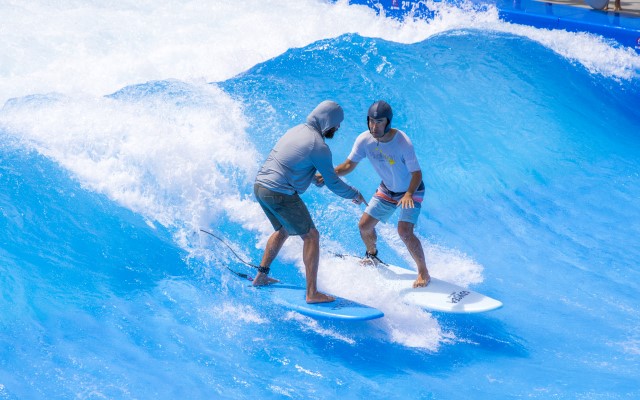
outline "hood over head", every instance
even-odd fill
[[[318,105],[307,117],[306,123],[324,136],[325,133],[332,128],[338,127],[344,118],[344,113],[342,107],[334,101],[326,100]]]

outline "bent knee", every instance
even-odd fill
[[[310,230],[305,234],[301,235],[301,238],[304,240],[312,240],[319,241],[319,231],[315,228],[310,228]]]
[[[287,230],[282,226],[281,225],[281,228],[274,232],[279,236],[281,240],[285,240],[290,236]]]
[[[413,238],[415,236],[414,233],[413,225],[411,224],[407,223],[405,224],[399,224],[398,227],[398,233],[400,237],[403,241]]]
[[[375,227],[378,221],[378,220],[366,216],[366,214],[363,214],[363,217],[359,220],[358,225],[359,230],[362,231],[372,231]]]

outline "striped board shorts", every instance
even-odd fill
[[[365,211],[369,216],[386,223],[398,207],[399,200],[403,197],[406,192],[396,192],[390,191],[382,181],[376,192],[370,201]],[[400,208],[399,221],[409,222],[416,226],[421,209],[421,204],[423,200],[425,191],[425,186],[422,181],[412,197],[414,201],[414,208]]]

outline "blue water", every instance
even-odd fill
[[[213,83],[173,79],[138,82],[103,96],[37,92],[8,100],[0,112],[0,266],[1,270],[0,399],[298,398],[447,399],[451,398],[640,399],[639,237],[640,233],[640,79],[600,75],[532,40],[509,33],[465,29],[448,31],[410,45],[351,33],[290,49],[231,78]],[[394,125],[406,131],[413,140],[428,188],[418,230],[433,275],[464,285],[503,301],[503,309],[480,315],[429,313],[395,301],[364,272],[321,264],[320,288],[377,306],[386,313],[384,320],[354,323],[311,320],[268,303],[224,268],[245,268],[219,243],[197,232],[202,227],[220,234],[243,258],[258,261],[270,228],[251,196],[256,169],[285,129],[300,122],[318,102],[328,98],[341,102],[347,117],[330,145],[336,164],[346,157],[357,134],[365,129],[365,110],[374,99],[383,98],[394,106]],[[311,188],[304,196],[320,231],[323,251],[363,252],[356,225],[361,209],[323,189]],[[272,268],[274,276],[295,284],[304,284],[299,241],[292,239]],[[410,265],[392,224],[380,226],[380,250],[388,262]],[[370,196],[379,182],[365,161],[348,180]]]

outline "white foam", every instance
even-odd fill
[[[318,321],[295,312],[289,312],[285,315],[285,319],[294,320],[300,323],[302,328],[305,330],[314,332],[322,336],[327,337],[334,339],[339,340],[352,345],[356,343],[354,339],[344,335],[334,330],[322,327],[318,322]]]
[[[623,350],[625,354],[634,355],[640,355],[640,340],[636,339],[631,339],[627,341],[622,343],[618,343],[617,346],[620,346]]]
[[[440,279],[446,280],[464,287],[483,282],[482,273],[484,268],[468,256],[454,249],[449,249],[431,243],[417,232],[416,235],[420,240],[423,245],[427,266],[431,275]],[[418,270],[408,250],[398,235],[395,225],[387,223],[380,223],[377,228],[379,235],[379,240],[386,242],[392,248],[403,258],[407,267]]]
[[[403,23],[376,15],[365,6],[348,6],[346,0],[333,4],[318,0],[215,2],[157,0],[152,3],[123,1],[106,7],[102,1],[58,1],[34,0],[21,5],[0,3],[0,55],[0,103],[12,97],[51,92],[62,93],[0,113],[0,126],[77,176],[83,185],[107,196],[150,220],[183,230],[179,241],[186,246],[190,229],[209,225],[223,214],[248,230],[259,234],[258,248],[263,248],[271,229],[257,203],[241,196],[239,186],[246,186],[257,170],[258,152],[246,136],[247,123],[240,105],[216,87],[202,82],[224,80],[289,49],[350,32],[405,43],[414,43],[446,31],[474,29],[509,33],[532,38],[567,58],[584,64],[590,71],[622,79],[638,78],[640,58],[633,50],[620,48],[592,35],[543,30],[500,22],[495,7],[481,12],[440,3],[429,4],[440,12],[433,21],[409,20]],[[429,313],[405,304],[373,276],[355,268],[320,265],[319,288],[384,310],[386,318],[375,322],[395,343],[436,351],[442,343],[454,339]],[[102,96],[132,84],[171,77],[190,84],[189,90],[207,100],[206,107],[186,107],[150,99],[139,102],[123,102]],[[466,286],[482,281],[482,267],[465,255],[433,245],[422,237],[432,275]],[[301,240],[289,240],[278,257],[294,261],[302,273]],[[382,238],[412,265],[392,225],[381,225]],[[350,343],[353,339],[316,328],[317,332]],[[261,323],[255,315],[246,322]],[[638,346],[631,342],[630,352],[635,352]]]
[[[320,290],[378,308],[385,313],[385,318],[372,322],[384,332],[387,340],[404,346],[433,351],[437,351],[443,343],[451,343],[458,340],[453,333],[442,330],[437,320],[428,312],[417,307],[404,303],[400,295],[387,287],[385,279],[379,274],[361,267],[350,259],[341,260],[334,257],[329,253],[345,253],[342,244],[324,237],[321,244],[322,251],[318,277],[318,286]],[[483,267],[468,256],[457,251],[433,244],[421,236],[425,254],[432,275],[465,286],[482,282]],[[259,240],[255,247],[263,249],[269,235],[272,231],[264,216],[262,211],[255,201],[245,200],[241,202],[225,202],[226,213],[235,221],[242,223],[243,228],[259,233]],[[395,225],[381,223],[378,228],[380,240],[387,244],[406,260],[406,266],[414,267],[414,263],[397,233]],[[315,321],[295,313],[289,313],[287,318],[300,322],[302,327],[315,332],[321,335],[353,344],[357,340],[322,327]],[[305,269],[302,260],[302,241],[293,238],[286,243],[278,257],[281,261],[294,262],[300,273],[304,274]],[[336,212],[346,215],[356,223],[361,213],[361,209],[346,202],[329,205]],[[343,243],[360,243],[360,237],[346,238],[342,237]],[[323,210],[312,210],[315,219],[320,220],[319,214]]]
[[[387,282],[381,275],[374,270],[361,267],[358,263],[348,259],[341,260],[334,258],[327,254],[323,254],[318,274],[318,289],[374,307],[384,312],[385,318],[374,321],[386,335],[388,340],[409,347],[413,347],[436,351],[445,340],[453,339],[453,335],[442,331],[436,319],[429,313],[417,307],[404,303],[399,293],[388,288]],[[338,250],[327,246],[333,251]]]
[[[95,96],[110,93],[128,85],[153,80],[176,79],[186,81],[201,79],[211,82],[225,80],[261,62],[276,56],[291,48],[304,46],[319,40],[353,32],[369,37],[378,37],[402,43],[414,43],[443,32],[461,29],[474,29],[507,32],[528,37],[541,43],[565,57],[583,64],[591,71],[625,79],[639,76],[640,58],[632,49],[623,49],[593,35],[544,30],[501,22],[494,7],[478,12],[469,6],[455,7],[442,2],[426,2],[431,9],[438,10],[432,21],[408,20],[403,23],[379,16],[367,6],[349,6],[345,0],[334,3],[319,0],[271,1],[260,0],[201,2],[196,0],[140,2],[124,1],[108,5],[98,1],[58,1],[34,0],[23,4],[0,3],[0,54],[4,55],[0,68],[0,104],[10,98],[36,93],[58,92],[67,94],[86,93]]]
[[[214,85],[194,84],[189,87],[193,94],[207,99],[206,105],[183,107],[167,102],[146,101],[138,102],[125,102],[103,97],[70,97],[58,96],[38,102],[17,105],[9,111],[0,114],[0,125],[20,138],[29,147],[54,160],[77,176],[81,183],[92,190],[105,194],[122,205],[166,226],[205,226],[223,211],[217,202],[239,197],[238,185],[246,185],[246,179],[253,179],[257,170],[257,152],[246,136],[244,115],[238,105]]]
[[[589,33],[580,32],[576,33],[563,30],[555,30],[541,29],[515,24],[500,23],[496,29],[501,31],[526,37],[539,43],[571,61],[580,63],[592,73],[614,78],[627,80],[640,78],[640,55],[630,48],[620,47],[611,40]]]
[[[295,365],[295,367],[297,371],[308,375],[311,376],[319,378],[322,378],[323,376],[322,374],[318,372],[314,372],[303,367],[298,365]]]
[[[267,324],[269,321],[261,316],[254,308],[248,305],[240,305],[229,302],[226,302],[221,305],[213,308],[213,314],[217,316],[223,316],[228,319],[234,319],[241,322],[257,324]]]
[[[268,388],[277,395],[284,396],[291,398],[293,398],[292,394],[293,390],[291,389],[283,388],[283,387],[271,384],[272,385],[268,385]]]

